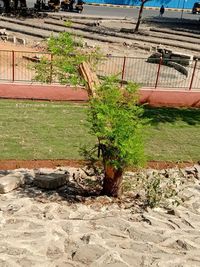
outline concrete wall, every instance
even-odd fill
[[[199,2],[196,0],[151,0],[144,5],[147,7],[159,7],[163,4],[166,8],[178,8],[182,9],[183,7],[186,9],[192,9],[193,6],[195,2]],[[106,4],[125,5],[136,6],[140,5],[140,1],[138,0],[86,0],[87,3],[97,3]]]

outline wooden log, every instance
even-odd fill
[[[96,87],[100,85],[99,79],[98,78],[96,74],[91,69],[90,65],[88,63],[84,62],[79,65],[79,72],[80,74],[86,82],[86,88],[88,92],[89,97],[96,97],[96,93],[95,91]]]

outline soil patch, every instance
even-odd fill
[[[61,159],[59,160],[0,160],[0,169],[5,170],[15,169],[20,168],[26,168],[30,169],[46,167],[47,168],[55,168],[61,166],[81,167],[85,166],[86,162],[83,160],[69,160]],[[157,161],[150,161],[148,162],[147,163],[147,167],[150,168],[157,169],[161,169],[177,167],[182,168],[190,166],[194,166],[195,162],[183,162],[179,163],[177,162]],[[132,170],[135,168],[128,168]]]

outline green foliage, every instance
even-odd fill
[[[181,204],[180,203],[180,199],[178,198],[178,194],[179,192],[177,183],[175,178],[168,178],[168,180],[162,181],[162,179],[158,174],[154,174],[153,177],[144,180],[143,184],[145,192],[146,201],[146,205],[152,208],[153,208],[160,205],[160,204],[164,204],[165,206],[165,201],[168,199],[172,199],[172,204],[177,205]]]
[[[97,137],[98,143],[95,147],[98,149],[98,154],[102,156],[104,167],[106,163],[116,168],[124,169],[128,165],[141,165],[144,161],[143,145],[141,135],[142,127],[145,121],[142,119],[143,111],[142,106],[138,106],[138,93],[137,95],[138,85],[130,82],[124,89],[120,88],[119,84],[116,80],[116,78],[110,77],[105,80],[97,89],[97,97],[90,100],[89,105],[89,121],[91,125],[91,132]]]
[[[72,21],[70,20],[66,20],[68,21],[65,21],[64,25],[67,27],[71,27],[72,25]]]
[[[40,62],[35,64],[34,67],[36,74],[34,79],[41,82],[45,83],[49,83],[53,81],[58,82],[62,84],[70,84],[72,85],[83,84],[84,82],[81,78],[78,71],[79,65],[83,62],[89,62],[94,68],[101,56],[99,49],[92,50],[88,51],[84,49],[81,40],[75,40],[70,33],[62,32],[56,37],[52,35],[47,42],[48,53],[49,52],[53,55],[50,60],[50,55],[43,57]]]
[[[40,59],[40,63],[35,63],[30,65],[30,69],[31,68],[35,69],[36,73],[34,80],[39,81],[43,83],[51,83],[52,81],[53,76],[52,67],[52,63],[50,59],[50,55],[46,56],[42,56]]]
[[[123,188],[124,192],[134,192],[134,193],[143,205],[143,206],[152,208],[160,206],[167,208],[172,208],[172,206],[178,206],[182,201],[180,192],[183,190],[183,186],[185,179],[182,175],[181,171],[177,173],[172,173],[170,174],[167,172],[163,174],[162,171],[153,170],[151,174],[147,174],[145,169],[140,171],[132,173],[132,175],[125,175],[123,183]]]

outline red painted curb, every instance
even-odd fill
[[[52,85],[48,85],[14,84],[0,84],[0,98],[13,99],[26,99],[37,100],[60,101],[88,101],[88,96],[86,90],[82,88],[75,88],[68,86]],[[159,88],[155,89],[151,88],[141,88],[140,91],[140,102],[149,104],[150,106],[161,107],[159,106],[174,107],[191,107],[200,108],[200,91],[191,91],[172,89],[173,88],[163,90]]]
[[[153,89],[148,89],[142,88],[140,91],[140,102],[149,104],[150,106],[161,107],[161,106],[168,107],[187,107],[200,108],[200,91],[191,91],[177,90],[169,89],[171,90]]]
[[[87,93],[86,90],[79,88],[74,87],[74,88],[68,86],[46,85],[36,85],[26,84],[28,85],[22,84],[24,85],[16,84],[0,84],[0,98],[17,99],[26,99],[45,100],[66,101],[87,101],[88,99]]]

